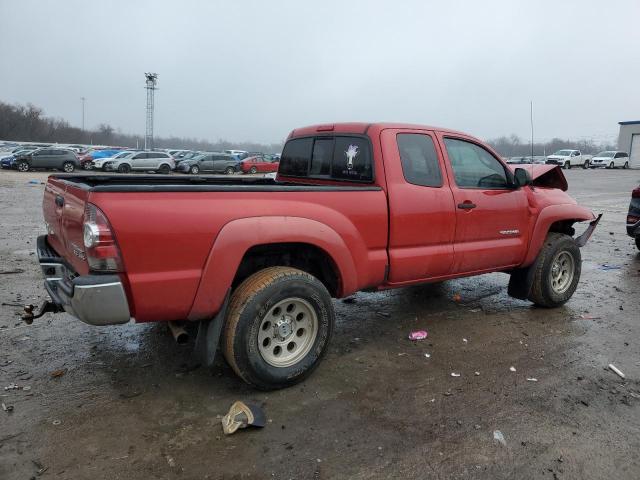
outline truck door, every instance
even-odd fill
[[[389,200],[389,252],[390,266],[388,281],[393,284],[436,278],[450,274],[454,256],[453,244],[455,229],[455,209],[452,195],[444,169],[444,161],[436,145],[436,140],[433,132],[424,130],[411,130],[385,129],[381,134],[381,138]]]
[[[524,190],[513,188],[506,166],[485,148],[469,139],[440,135],[439,139],[444,148],[450,168],[450,182],[456,207],[456,229],[454,247],[454,260],[453,273],[470,273],[516,265],[523,261],[528,241],[528,203]]]

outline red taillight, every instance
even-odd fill
[[[632,198],[640,198],[640,187],[638,187],[633,190],[632,191]]]
[[[83,239],[87,260],[91,270],[97,271],[114,272],[123,272],[123,267],[120,252],[118,245],[110,225],[106,217],[102,211],[93,204],[87,203],[85,210],[83,229]]]

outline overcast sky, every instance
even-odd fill
[[[144,133],[145,113],[144,71],[159,73],[155,127],[156,136],[178,135],[213,140],[272,142],[283,140],[291,129],[308,124],[341,121],[400,121],[455,128],[486,139],[513,133],[529,138],[529,101],[533,100],[535,135],[538,140],[560,137],[616,138],[619,121],[640,119],[640,1],[431,1],[251,1],[247,0],[211,1],[69,1],[0,0],[0,101],[37,104],[49,114],[81,126],[81,96],[86,97],[86,120],[88,129],[104,122],[127,133]]]

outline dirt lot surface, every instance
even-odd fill
[[[0,399],[14,411],[0,411],[0,479],[58,478],[67,479],[261,479],[518,478],[640,479],[640,255],[623,228],[631,189],[640,182],[640,171],[573,171],[566,172],[572,194],[585,205],[605,215],[592,239],[583,250],[582,281],[568,305],[549,311],[506,296],[507,275],[496,274],[380,293],[357,293],[351,303],[335,301],[338,323],[327,358],[309,379],[296,387],[269,393],[258,392],[239,381],[221,359],[213,372],[198,366],[189,347],[175,344],[164,325],[87,326],[65,314],[48,315],[26,327],[17,317],[22,303],[37,303],[46,296],[34,251],[36,235],[44,233],[41,212],[44,173],[0,172]],[[261,403],[268,417],[267,427],[224,437],[219,419],[237,399]],[[429,338],[421,342],[408,341],[407,334],[416,329],[428,329]],[[611,362],[627,375],[624,381],[606,367]],[[22,389],[4,390],[13,383]]]

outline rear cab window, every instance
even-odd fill
[[[279,174],[283,176],[313,178],[336,181],[364,182],[369,183],[373,182],[373,162],[370,141],[366,136],[344,135],[326,136],[305,137],[289,140],[284,147],[279,167]]]

